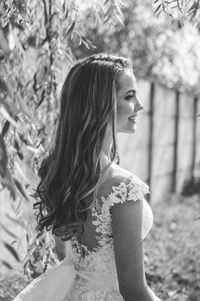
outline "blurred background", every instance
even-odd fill
[[[168,260],[186,247],[176,241],[169,251],[166,247],[169,239],[168,234],[178,229],[186,231],[182,222],[185,217],[187,223],[200,215],[199,195],[200,191],[200,119],[196,117],[200,110],[200,42],[199,1],[123,0],[92,1],[60,0],[54,2],[50,0],[19,0],[0,0],[0,123],[1,127],[0,142],[0,176],[1,180],[0,203],[1,207],[0,216],[0,272],[2,278],[25,274],[29,280],[41,274],[45,269],[59,261],[55,248],[54,238],[47,232],[35,233],[34,229],[36,222],[32,208],[34,201],[32,195],[38,182],[37,169],[51,145],[56,125],[59,105],[59,95],[64,80],[72,64],[78,59],[95,53],[104,52],[126,56],[132,61],[138,85],[138,95],[145,108],[138,117],[137,131],[134,135],[118,134],[120,156],[120,165],[134,173],[150,186],[151,193],[149,201],[155,212],[155,227],[149,247],[151,251],[156,248],[152,242],[162,242],[161,249],[165,248]],[[175,262],[168,266],[169,277],[162,279],[154,275],[162,275],[161,263],[164,257],[163,253],[152,253],[159,261],[156,268],[146,256],[149,278],[156,290],[160,291],[167,278],[169,286],[163,292],[163,297],[173,300],[200,300],[199,271],[200,261],[196,243],[199,225],[198,221],[190,224],[191,233],[178,234],[183,240],[186,235],[193,245],[192,264],[182,267],[177,273],[173,272]],[[22,284],[16,281],[17,285],[8,297],[4,289],[5,285],[0,286],[0,300],[10,300]],[[181,277],[187,269],[188,275],[184,281]],[[62,247],[57,246],[57,253],[62,252]],[[155,236],[162,229],[161,237]],[[177,287],[170,288],[176,282]],[[162,233],[166,235],[163,240]]]

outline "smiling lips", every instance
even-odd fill
[[[127,119],[130,121],[134,123],[136,122],[135,119],[137,115],[132,115]]]

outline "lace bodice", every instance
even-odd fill
[[[87,292],[93,291],[93,294],[100,294],[100,297],[92,300],[112,300],[114,299],[109,299],[109,293],[111,289],[116,292],[115,300],[123,300],[119,293],[117,276],[115,262],[112,229],[112,222],[110,210],[111,207],[118,203],[123,203],[129,201],[143,201],[142,239],[144,239],[152,227],[153,221],[153,215],[150,207],[144,197],[149,191],[148,186],[133,174],[130,174],[126,181],[122,181],[119,185],[112,187],[112,192],[106,197],[101,196],[101,200],[96,199],[92,208],[93,223],[96,227],[98,247],[92,251],[89,251],[84,245],[86,257],[80,260],[80,255],[78,250],[78,246],[74,240],[70,246],[69,244],[69,253],[72,257],[77,270],[79,271],[79,276],[75,284],[72,289],[71,294],[66,300],[78,300],[78,294],[87,287]],[[88,280],[84,275],[91,272],[93,276],[88,278]],[[102,294],[104,294],[104,299],[103,299]]]
[[[144,197],[145,195],[149,193],[149,189],[147,185],[134,175],[132,174],[128,179],[128,183],[122,182],[117,186],[113,186],[112,189],[113,190],[108,197],[101,197],[102,205],[99,205],[99,201],[96,199],[92,211],[92,215],[97,219],[92,223],[97,226],[96,230],[100,235],[101,238],[98,239],[100,246],[104,246],[107,244],[112,244],[112,224],[110,210],[111,206],[113,206],[118,203],[123,203],[129,201],[135,201],[139,200],[143,201],[143,216],[142,237],[143,240],[147,234],[152,226],[153,218],[152,212],[147,202]]]

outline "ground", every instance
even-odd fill
[[[152,205],[154,216],[154,224],[152,229],[145,241],[145,262],[147,281],[154,292],[164,301],[200,301],[200,254],[199,250],[200,242],[199,232],[200,228],[200,219],[194,219],[200,215],[200,197],[197,195],[190,197],[186,197],[174,195],[157,204]],[[26,280],[22,277],[14,275],[9,278],[2,278],[0,281],[0,301],[11,301],[21,289],[26,285]]]
[[[151,287],[158,295],[162,300],[187,301],[200,301],[200,251],[199,253],[200,239],[199,233],[200,227],[200,219],[194,219],[200,215],[200,197],[196,195],[192,197],[184,197],[173,195],[167,199],[164,203],[160,203],[159,205],[153,206],[154,216],[154,225],[146,240],[145,248],[145,252],[147,255],[146,264],[147,278]]]

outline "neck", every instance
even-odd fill
[[[105,136],[102,148],[100,159],[101,170],[107,166],[111,161],[111,152],[113,140],[112,137],[110,130],[108,129]]]

